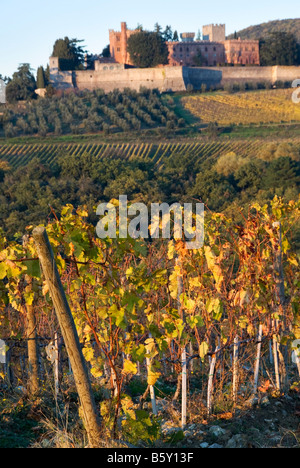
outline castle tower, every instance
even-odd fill
[[[49,59],[49,66],[50,72],[57,74],[59,70],[59,59],[60,58],[51,56]]]
[[[121,22],[121,45],[122,63],[127,63],[127,26],[126,22]]]
[[[203,26],[203,32],[202,36],[204,41],[217,42],[221,42],[225,41],[226,37],[225,32],[225,24],[211,24],[209,25]]]
[[[111,57],[118,63],[126,64],[128,65],[132,65],[130,60],[130,56],[127,51],[128,38],[133,34],[137,34],[138,30],[128,30],[126,22],[121,22],[121,31],[109,30],[110,49]]]

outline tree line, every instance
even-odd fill
[[[297,200],[300,180],[300,155],[298,145],[282,144],[275,147],[269,147],[257,153],[257,158],[242,157],[235,153],[225,154],[217,160],[213,157],[207,159],[195,158],[192,152],[184,154],[176,152],[158,163],[133,159],[128,161],[118,157],[99,160],[96,156],[87,153],[74,157],[65,153],[51,165],[41,163],[37,158],[31,161],[27,166],[12,170],[4,163],[0,169],[0,226],[8,236],[12,236],[17,232],[24,232],[27,225],[43,223],[51,213],[50,206],[58,212],[67,202],[76,206],[87,205],[91,222],[96,222],[94,207],[101,201],[108,201],[114,198],[118,199],[120,193],[126,193],[130,201],[135,202],[139,201],[148,204],[155,202],[184,203],[193,200],[202,200],[209,210],[223,212],[235,219],[239,220],[241,210],[256,200],[261,204],[267,203],[276,195],[288,200]]]

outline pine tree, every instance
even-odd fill
[[[177,30],[174,31],[173,40],[174,42],[178,42],[179,40],[179,36]]]
[[[172,41],[173,37],[173,34],[172,29],[170,25],[167,25],[165,29],[165,30],[162,35],[164,39],[166,42],[171,41]]]
[[[161,35],[162,33],[162,28],[159,24],[158,21],[156,24],[155,22],[154,28],[154,32]]]

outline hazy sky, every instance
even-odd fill
[[[135,28],[139,22],[146,29],[153,29],[155,23],[159,22],[163,26],[170,25],[179,32],[197,32],[203,25],[213,23],[225,23],[227,34],[251,25],[276,19],[296,18],[300,16],[299,0],[274,0],[269,2],[258,0],[246,1],[236,0],[232,1],[218,0],[211,1],[191,0],[185,2],[181,0],[116,0],[112,1],[104,0],[52,0],[48,3],[37,0],[0,0],[0,74],[11,76],[20,63],[30,63],[35,70],[40,64],[46,66],[56,38],[67,36],[85,40],[84,44],[90,53],[100,53],[109,42],[108,33],[109,28],[119,30],[121,21],[126,21],[129,28]]]

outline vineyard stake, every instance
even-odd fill
[[[259,329],[258,335],[257,354],[255,363],[254,376],[254,386],[253,390],[254,396],[257,392],[258,384],[259,371],[260,361],[261,352],[262,340],[262,333],[263,329],[262,324],[260,324]]]
[[[149,385],[150,394],[152,409],[153,414],[156,416],[158,415],[157,407],[156,403],[155,390],[153,385]],[[146,357],[146,363],[147,371],[148,375],[151,370],[151,361],[149,357]],[[149,336],[150,340],[152,338],[152,334],[150,333],[149,332]]]
[[[273,337],[273,350],[274,362],[274,366],[276,382],[276,389],[280,391],[280,377],[279,370],[278,351],[278,344],[276,335],[274,332]]]
[[[1,341],[0,344],[1,345],[0,354],[1,359],[0,360],[0,370],[3,365],[3,374],[4,382],[6,382],[8,377],[7,372],[7,349],[5,343],[6,342]]]
[[[35,395],[39,390],[39,366],[38,349],[36,327],[36,320],[34,308],[33,304],[26,304],[27,328],[27,335],[28,365],[28,390],[31,395]],[[25,292],[30,294],[32,291],[32,284],[33,280],[29,275],[25,275]],[[24,235],[22,239],[22,244],[25,252],[28,241],[28,236]]]
[[[54,370],[55,390],[55,395],[57,399],[59,392],[59,352],[58,339],[58,335],[56,331],[54,340],[55,352]]]
[[[298,370],[299,376],[300,378],[300,364],[299,349],[292,351],[292,360],[296,365]],[[291,323],[289,326],[290,331],[292,332],[293,328]]]
[[[219,352],[219,347],[217,347],[211,359],[209,374],[208,384],[207,395],[207,413],[209,417],[211,415],[212,407],[212,400],[213,384],[213,380],[216,362],[217,356],[218,350]]]
[[[297,366],[298,371],[299,375],[300,378],[300,359],[298,353],[297,355],[298,351],[299,350],[295,351],[294,350],[294,355],[295,363]]]
[[[186,425],[187,419],[187,365],[186,348],[183,348],[182,353],[182,429],[184,429]]]
[[[280,222],[274,222],[273,225],[274,228],[278,228],[279,244],[279,250],[275,252],[275,261],[274,259],[276,276],[275,281],[276,285],[276,289],[279,301],[284,310],[285,299],[284,275],[283,273],[282,252],[282,231]],[[283,327],[286,331],[286,315],[284,311],[283,320]]]
[[[181,348],[181,359],[182,367],[181,376],[182,404],[181,409],[182,407],[182,428],[185,428],[187,420],[187,364],[186,347]],[[177,280],[177,285],[178,289],[177,293],[178,303],[178,311],[181,318],[183,322],[185,322],[185,318],[183,313],[181,301],[181,296],[183,292],[183,279],[179,273]],[[182,264],[181,259],[177,258],[176,261],[176,266],[180,268]]]
[[[237,398],[238,378],[238,368],[239,342],[239,338],[237,335],[234,340],[233,359],[233,400],[235,404],[237,402]]]
[[[73,371],[74,379],[80,400],[83,413],[83,418],[89,441],[89,445],[93,448],[100,447],[101,432],[93,394],[86,366],[74,321],[66,296],[59,274],[47,233],[45,227],[36,227],[33,232],[33,236],[41,265],[49,290],[59,323],[64,341]]]

